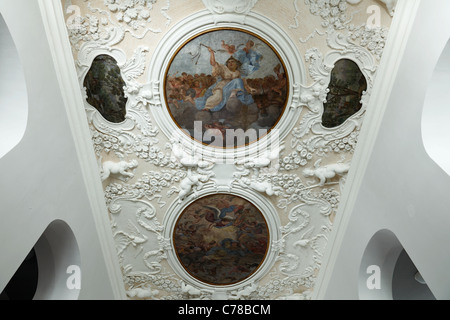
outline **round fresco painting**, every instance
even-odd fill
[[[176,224],[173,237],[175,251],[180,262],[186,271],[196,279],[211,285],[231,285],[242,281],[254,274],[265,259],[269,243],[269,232],[267,223],[261,212],[253,204],[242,198],[234,195],[217,194],[204,197],[190,204],[181,214]]]
[[[265,40],[250,32],[229,28],[208,31],[196,36],[180,47],[172,59],[166,73],[165,84],[165,97],[168,109],[177,126],[194,139],[210,146],[225,148],[235,148],[250,144],[267,134],[278,122],[286,106],[288,94],[288,77],[285,71],[285,67],[278,54]]]

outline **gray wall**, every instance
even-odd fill
[[[390,74],[395,80],[368,165],[365,171],[359,192],[355,193],[356,200],[350,210],[348,224],[337,230],[342,237],[336,256],[330,263],[329,272],[331,272],[324,288],[322,298],[329,299],[392,299],[392,279],[397,259],[404,249],[422,275],[434,296],[438,299],[450,299],[450,278],[447,274],[450,269],[450,256],[448,252],[450,216],[450,176],[430,158],[424,146],[422,136],[422,117],[425,98],[437,63],[450,36],[450,2],[445,0],[433,1],[421,1],[414,22],[412,31],[409,37],[404,55],[400,59],[400,67],[398,73]],[[380,265],[382,285],[380,289],[367,290],[366,282],[370,275],[365,269],[370,265]],[[439,107],[435,105],[434,116],[446,116]],[[378,81],[389,81],[389,75]],[[449,138],[447,134],[446,147],[449,147]],[[450,83],[446,83],[447,91]]]
[[[45,284],[46,288],[38,288],[40,298],[51,299],[72,299],[78,297],[82,299],[112,299],[113,294],[103,252],[100,244],[79,162],[60,90],[37,0],[17,0],[15,1],[0,1],[0,12],[6,23],[16,46],[23,69],[28,98],[28,120],[24,136],[17,146],[0,159],[1,176],[0,183],[1,204],[0,245],[0,292],[4,288],[32,247],[38,242],[41,251],[39,264],[41,268],[40,284]],[[79,263],[81,270],[81,290],[69,290],[65,284],[71,274],[66,272],[69,265]],[[2,69],[0,84],[9,80],[9,74]],[[2,95],[0,104],[12,102],[3,100]],[[3,106],[0,117],[10,117],[3,113]],[[49,273],[50,267],[55,269]]]

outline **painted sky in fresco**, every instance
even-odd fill
[[[234,45],[237,50],[242,50],[250,39],[256,44],[253,49],[263,56],[260,62],[260,69],[248,76],[248,78],[258,78],[263,77],[269,74],[277,75],[273,70],[279,63],[279,59],[275,53],[265,42],[250,34],[244,32],[233,30],[217,30],[200,36],[192,40],[183,47],[176,56],[170,67],[169,75],[173,75],[178,71],[182,70],[190,74],[202,74],[200,73],[210,74],[212,69],[210,62],[210,54],[207,48],[200,45],[201,44],[211,47],[216,53],[216,62],[223,64],[232,56],[222,48],[222,41],[230,45]]]

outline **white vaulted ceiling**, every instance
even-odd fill
[[[155,3],[108,1],[61,1],[83,97],[83,82],[96,56],[108,54],[116,60],[126,84],[127,118],[123,123],[107,122],[94,107],[84,102],[100,173],[108,170],[103,183],[106,202],[123,275],[124,286],[130,298],[143,297],[165,299],[211,298],[282,299],[298,298],[309,299],[313,292],[335,216],[366,111],[392,18],[385,8],[372,1],[353,5],[346,2],[287,1],[277,2],[277,11],[266,1],[227,2],[205,1]],[[185,134],[177,135],[179,130],[168,112],[165,79],[172,58],[184,44],[198,35],[218,29],[234,28],[262,37],[279,54],[289,81],[287,105],[281,118],[268,136],[245,149],[226,150],[222,153],[191,141]],[[236,284],[226,286],[214,286],[192,277],[181,265],[172,241],[174,227],[183,210],[203,197],[217,193],[238,196],[252,202],[262,211],[271,233],[265,261],[252,276]],[[349,81],[349,66],[334,68],[341,61],[351,61],[361,72],[357,80],[363,77],[367,84],[361,92],[362,105],[335,124],[322,126],[322,115],[330,81]],[[278,147],[258,154],[264,140],[277,142]],[[256,163],[254,157],[245,158],[245,152],[254,153],[259,160],[269,160]],[[200,149],[203,159],[194,160]],[[189,155],[194,157],[188,166],[186,160]],[[290,19],[286,19],[285,12],[292,12]],[[114,169],[124,168],[121,174]]]
[[[408,255],[408,269],[416,269],[436,299],[448,297],[448,286],[438,278],[448,264],[442,244],[447,243],[447,177],[429,160],[421,143],[422,102],[433,106],[441,89],[425,91],[447,34],[433,36],[425,22],[439,10],[419,0],[384,1],[252,0],[241,1],[197,0],[142,1],[138,0],[40,0],[23,12],[16,6],[0,3],[0,11],[9,29],[19,55],[13,64],[24,66],[20,97],[7,88],[27,129],[17,136],[16,147],[0,159],[0,164],[7,168],[0,189],[5,196],[0,248],[7,258],[0,261],[0,290],[4,287],[22,260],[34,245],[42,266],[53,266],[55,272],[42,272],[47,287],[37,287],[38,297],[53,299],[58,292],[68,299],[221,299],[225,300],[392,299],[405,292],[400,283],[411,283],[410,278],[397,277]],[[212,71],[212,51],[217,63],[246,52],[238,79],[243,78],[243,70],[258,69],[259,77],[247,75],[247,85],[232,93],[222,113],[201,113],[191,108],[189,97],[175,98],[175,85],[169,86],[167,78],[181,79],[181,71],[199,70],[197,79]],[[207,122],[206,132],[217,137],[230,128],[252,124],[249,128],[269,127],[269,133],[242,147],[219,148],[200,143],[185,124],[193,118]],[[425,143],[437,118],[443,121],[436,109],[424,109],[423,135]],[[426,30],[429,55],[415,53],[420,46],[419,30]],[[82,272],[81,287],[64,284],[66,276],[77,283],[76,272]],[[124,121],[103,112],[111,107],[126,115]],[[250,93],[254,103],[236,102],[244,90]],[[15,17],[23,15],[30,24],[30,36]],[[100,72],[107,86],[98,92]],[[273,83],[280,84],[279,97],[273,92]],[[435,23],[446,25],[441,12]],[[1,77],[1,83],[12,85],[14,81]],[[262,87],[252,91],[248,86],[260,83]],[[244,277],[227,277],[222,270]],[[442,12],[450,8],[440,0]],[[8,62],[11,72],[20,70]],[[180,106],[188,111],[180,118]],[[7,248],[14,242],[17,253]],[[234,257],[238,265],[227,264]],[[279,65],[266,67],[275,60]]]

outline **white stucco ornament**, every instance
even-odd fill
[[[148,299],[153,298],[160,293],[159,292],[158,290],[147,289],[139,288],[134,288],[128,291],[127,292],[127,296],[131,298]]]
[[[319,185],[321,186],[325,185],[327,179],[331,179],[337,176],[341,176],[347,174],[350,168],[350,163],[341,163],[331,164],[324,166],[320,166],[320,159],[316,164],[314,169],[308,168],[303,171],[304,176],[309,177],[315,177],[320,180]]]
[[[211,12],[213,19],[215,23],[223,22],[232,21],[238,20],[240,24],[244,24],[246,18],[256,4],[258,0],[203,0],[205,7]]]
[[[243,14],[248,14],[257,2],[259,0],[203,0],[203,2],[208,9],[213,13],[220,14],[228,13]]]
[[[128,162],[126,161],[115,162],[111,161],[107,161],[103,162],[102,166],[101,177],[102,181],[104,181],[110,177],[111,175],[115,175],[119,177],[118,178],[122,180],[128,178],[133,178],[134,174],[130,172],[126,171],[135,168],[139,165],[138,164],[137,160],[134,159]]]
[[[194,192],[199,190],[203,187],[203,183],[205,183],[209,180],[209,176],[207,175],[201,174],[197,172],[192,172],[192,170],[188,168],[188,172],[186,178],[183,179],[180,183],[179,189],[180,189],[179,193],[179,197],[180,201],[185,199],[185,197],[193,191],[195,191]]]
[[[338,209],[342,187],[350,165],[342,162],[351,160],[373,86],[378,60],[384,50],[388,30],[384,28],[371,29],[346,22],[349,17],[349,4],[364,6],[362,0],[303,0],[309,11],[299,12],[296,1],[280,1],[280,7],[295,5],[294,21],[310,14],[321,18],[313,33],[321,36],[313,45],[304,40],[305,50],[301,56],[297,41],[274,21],[255,10],[259,0],[202,0],[205,9],[177,18],[177,24],[166,30],[154,51],[142,45],[127,49],[122,41],[127,33],[137,41],[163,31],[162,19],[146,20],[144,25],[137,24],[157,13],[159,6],[149,7],[157,0],[109,0],[106,9],[92,7],[91,1],[86,0],[88,15],[83,26],[95,26],[82,43],[82,30],[72,30],[71,40],[77,53],[77,68],[80,85],[83,89],[84,79],[95,57],[106,53],[116,60],[126,85],[127,117],[123,123],[110,123],[92,106],[84,102],[102,177],[105,182],[105,197],[111,220],[118,257],[125,271],[123,275],[128,297],[132,299],[273,299],[298,300],[309,299],[316,282],[316,271],[320,268],[332,225],[329,217]],[[189,39],[218,28],[234,28],[259,36],[272,46],[284,63],[289,80],[289,97],[280,120],[269,133],[255,143],[239,148],[222,150],[206,146],[182,132],[167,110],[165,79],[173,58]],[[180,262],[172,243],[175,227],[181,212],[199,198],[217,193],[238,196],[252,201],[262,212],[269,228],[270,240],[266,257],[253,275],[240,282],[225,286],[215,286],[192,277]],[[322,120],[333,71],[337,63],[345,58],[357,64],[368,85],[361,99],[362,108],[339,126],[331,128],[323,126]],[[101,162],[101,156],[106,154],[121,160],[134,158],[139,167],[137,171],[126,162]],[[392,13],[397,1],[377,0]],[[149,11],[127,17],[133,10],[145,6]],[[168,0],[159,13],[167,13],[169,5],[178,2]],[[108,20],[103,15],[122,14],[119,19]],[[333,162],[337,155],[342,155],[340,162]],[[137,225],[131,229],[126,228],[131,222]],[[139,175],[129,183],[134,174]],[[102,30],[104,37],[97,36]]]
[[[390,15],[393,16],[394,14],[396,5],[398,0],[378,0],[378,1],[383,3],[386,7]],[[356,4],[358,4],[362,1],[360,0],[347,0],[348,3],[355,5]]]
[[[199,300],[203,297],[211,296],[214,292],[211,290],[207,290],[205,289],[201,290],[189,284],[185,283],[185,281],[180,281],[181,288],[181,292],[185,295],[190,299],[199,299]]]
[[[179,200],[181,201],[193,191],[195,192],[201,190],[204,184],[208,182],[215,174],[212,169],[216,164],[203,160],[201,154],[199,154],[197,149],[193,149],[190,153],[184,150],[183,146],[178,139],[173,139],[167,147],[172,150],[172,160],[177,162],[187,169],[186,177],[181,181],[178,190],[174,189],[174,191],[179,191]]]

